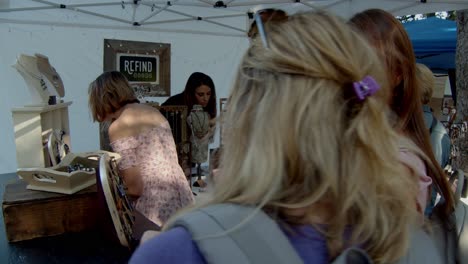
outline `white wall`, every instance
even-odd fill
[[[10,66],[16,62],[16,56],[22,53],[32,55],[37,52],[48,56],[51,63],[62,77],[65,87],[65,100],[74,102],[69,108],[71,144],[73,152],[93,151],[99,149],[99,139],[98,124],[92,122],[88,109],[87,98],[88,84],[98,76],[103,71],[103,39],[116,39],[167,43],[171,43],[171,93],[175,94],[183,90],[188,76],[195,71],[201,71],[211,76],[215,82],[218,98],[227,97],[238,64],[248,44],[247,38],[238,37],[225,37],[202,35],[132,31],[101,30],[95,29],[71,28],[63,28],[55,26],[44,26],[24,25],[0,23],[0,92],[0,121],[2,125],[0,135],[2,139],[0,154],[0,173],[14,172],[17,168],[15,146],[11,109],[28,104],[31,99],[26,84],[18,72]],[[162,102],[167,98],[156,98],[158,102]],[[218,145],[216,140],[212,148]]]

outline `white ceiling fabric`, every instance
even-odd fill
[[[327,10],[343,17],[347,18],[360,11],[370,8],[380,8],[388,11],[396,15],[416,14],[451,10],[468,9],[468,0],[342,0],[317,0],[313,1],[293,0],[225,0],[221,1],[211,0],[173,0],[169,1],[153,0],[118,1],[80,0],[18,0],[12,1],[0,0],[0,23],[9,23],[94,28],[107,28],[115,30],[134,30],[222,35],[235,36],[245,36],[245,32],[249,23],[248,12],[271,7],[283,9],[289,13],[319,9]],[[216,7],[217,3],[221,7]]]

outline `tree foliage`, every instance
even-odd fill
[[[438,12],[423,14],[417,14],[401,16],[397,16],[397,19],[401,21],[403,23],[410,22],[412,21],[425,19],[431,17],[437,17],[442,19],[455,20],[456,20],[456,11],[441,11],[443,12]]]

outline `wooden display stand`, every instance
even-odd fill
[[[73,195],[68,195],[49,192],[30,190],[26,190],[26,182],[19,180],[6,186],[2,205],[6,234],[9,242],[21,241],[36,238],[57,235],[72,232],[77,232],[95,229],[98,225],[98,216],[100,210],[97,201],[98,197],[96,185],[91,186]]]
[[[52,166],[48,153],[44,148],[43,145],[51,131],[56,130],[61,130],[65,132],[64,141],[70,148],[70,136],[68,107],[73,102],[65,102],[54,105],[34,106],[26,106],[12,109],[15,136],[17,163],[19,168],[44,167],[48,167]]]

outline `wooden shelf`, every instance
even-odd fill
[[[48,167],[52,166],[48,153],[43,147],[43,143],[47,141],[48,136],[52,130],[62,130],[65,132],[64,139],[65,143],[71,148],[70,141],[70,135],[69,122],[68,107],[73,102],[65,102],[54,105],[34,106],[26,106],[12,109],[12,114],[13,118],[17,161],[18,168]]]
[[[42,113],[59,109],[66,107],[67,107],[72,104],[71,100],[70,102],[66,102],[53,105],[44,105],[30,106],[26,106],[14,108],[12,110],[13,113],[22,112],[29,112]]]

